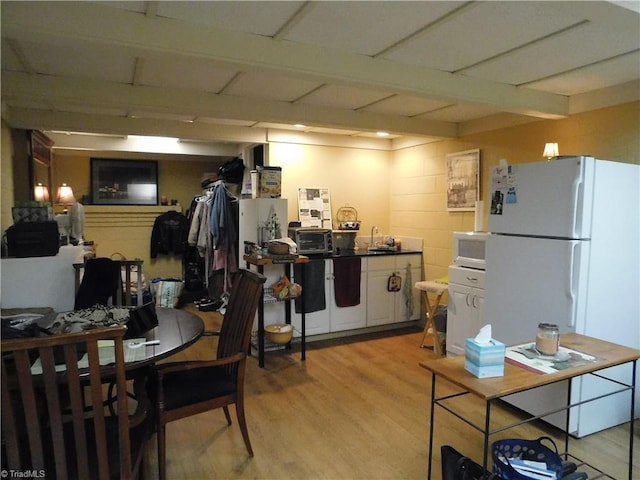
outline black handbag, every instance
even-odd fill
[[[447,445],[441,446],[442,472],[442,480],[501,480],[501,477],[486,470],[480,465],[462,454],[452,447]]]

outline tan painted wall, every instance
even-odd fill
[[[466,136],[456,140],[447,140],[433,144],[396,151],[392,158],[390,207],[391,229],[397,235],[418,236],[424,239],[425,279],[433,279],[445,276],[452,257],[452,232],[458,230],[465,231],[474,230],[474,216],[473,212],[447,212],[445,202],[445,167],[447,154],[477,148],[481,149],[481,163],[482,179],[481,196],[485,202],[484,225],[487,226],[489,178],[491,167],[498,165],[501,158],[512,164],[543,160],[542,153],[545,143],[550,141],[559,142],[560,155],[585,154],[609,160],[640,164],[640,101],[599,110],[560,120],[541,121],[525,125]]]
[[[181,258],[176,256],[161,256],[155,260],[149,257],[151,229],[153,224],[145,218],[136,223],[129,220],[124,224],[116,223],[117,228],[104,228],[89,219],[91,209],[87,208],[87,225],[85,229],[86,240],[94,240],[97,245],[97,255],[108,257],[117,252],[129,259],[140,258],[145,262],[143,266],[147,279],[161,276],[166,277],[182,277],[182,265]],[[170,199],[176,199],[184,210],[188,209],[193,198],[202,192],[200,185],[202,175],[207,172],[216,171],[217,167],[212,169],[212,163],[206,161],[158,160],[159,184],[159,196],[165,195]],[[83,195],[90,195],[90,157],[79,155],[54,155],[54,186],[64,182],[72,186],[77,199],[81,199]]]
[[[0,163],[0,184],[1,188],[0,199],[0,221],[3,233],[13,223],[12,218],[11,209],[14,203],[13,173],[11,131],[3,120],[1,126]]]
[[[339,208],[347,205],[356,209],[361,223],[361,231],[368,232],[374,224],[379,227],[379,234],[390,233],[389,184],[392,152],[363,149],[279,143],[269,143],[269,165],[282,167],[282,197],[288,199],[288,221],[298,220],[297,199],[298,188],[330,188],[333,219]]]

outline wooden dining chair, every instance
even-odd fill
[[[166,479],[166,423],[222,407],[228,424],[232,423],[228,406],[234,403],[240,429],[249,455],[253,456],[244,414],[244,381],[247,355],[249,350],[251,333],[258,304],[262,299],[262,289],[266,279],[263,275],[247,270],[240,270],[233,280],[233,285],[219,335],[216,360],[157,364],[155,381],[156,425],[158,449],[159,479]]]
[[[140,403],[132,415],[126,394],[117,397],[117,417],[108,416],[103,405],[103,385],[112,379],[124,392],[126,385],[123,339],[126,327],[110,327],[69,334],[1,341],[2,392],[2,470],[43,472],[46,478],[69,479],[115,478],[126,479],[135,478],[141,469],[144,447],[150,436],[149,422],[147,417],[148,407]],[[99,341],[110,340],[115,345],[110,365],[101,365],[99,351]],[[87,412],[84,401],[88,399],[94,405],[100,405]]]

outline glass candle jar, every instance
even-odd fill
[[[557,354],[559,349],[559,329],[557,325],[548,323],[540,323],[538,326],[536,338],[536,348],[538,352],[544,355],[552,356]]]

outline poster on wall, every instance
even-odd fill
[[[480,149],[475,149],[449,154],[447,156],[447,210],[452,211],[475,211],[475,202],[480,199],[480,184],[479,180],[480,164]]]
[[[330,200],[329,188],[298,188],[298,204],[299,220],[302,227],[332,228],[332,212]]]

